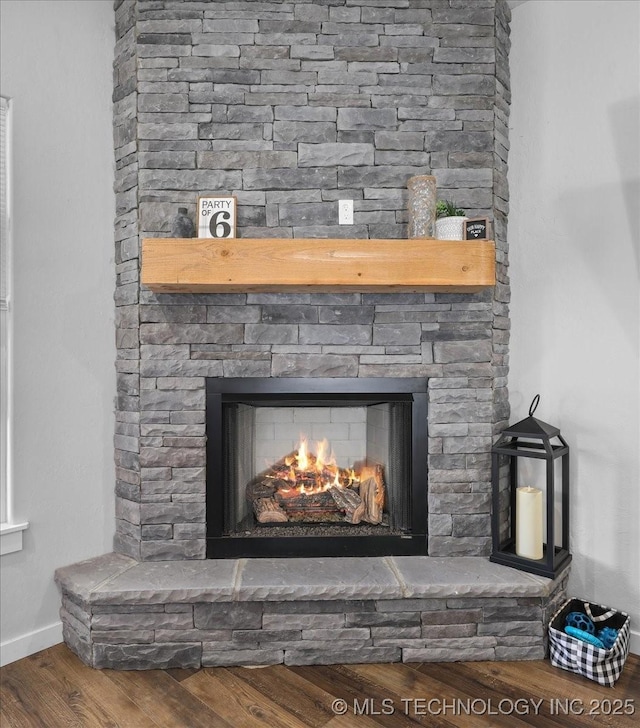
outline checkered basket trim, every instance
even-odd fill
[[[582,675],[605,686],[613,686],[620,675],[629,652],[630,642],[630,621],[628,615],[614,610],[616,617],[624,619],[614,645],[608,650],[596,647],[566,634],[563,629],[564,618],[569,611],[584,611],[584,601],[570,598],[554,615],[549,625],[550,660],[553,665]],[[606,612],[610,608],[599,605],[593,605]]]

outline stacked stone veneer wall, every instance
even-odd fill
[[[550,599],[530,598],[475,598],[266,602],[218,603],[181,603],[93,606],[79,603],[64,594],[61,611],[67,644],[88,664],[96,668],[149,669],[242,665],[422,662],[518,660],[543,660],[546,649],[546,625],[561,602],[555,592]]]
[[[394,557],[345,560],[316,559],[311,570],[305,560],[256,559],[196,562],[188,565],[140,563],[118,554],[110,554],[58,570],[55,577],[63,595],[61,614],[65,641],[87,664],[100,668],[132,669],[267,664],[332,664],[341,663],[543,659],[545,652],[548,621],[564,601],[568,570],[551,580],[524,573],[477,558]]]
[[[487,555],[490,547],[490,446],[508,416],[507,393],[508,296],[506,226],[507,201],[508,35],[509,10],[504,0],[351,0],[250,2],[117,0],[114,114],[117,171],[116,272],[118,401],[115,446],[117,473],[117,551],[141,560],[205,558],[204,377],[264,376],[429,377],[429,554],[434,555]],[[169,234],[169,220],[180,204],[194,213],[198,193],[235,194],[238,199],[238,235],[245,237],[405,237],[407,178],[417,174],[435,174],[442,197],[452,198],[471,215],[487,215],[494,220],[499,285],[480,294],[297,294],[155,295],[139,285],[140,238]],[[337,227],[337,199],[355,200],[355,225]]]

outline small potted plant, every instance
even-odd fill
[[[464,210],[460,209],[452,202],[448,200],[438,200],[436,207],[436,238],[442,240],[464,240],[464,222],[467,218]]]

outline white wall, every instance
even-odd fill
[[[510,227],[513,326],[510,389],[514,420],[523,417],[534,392],[542,395],[539,417],[559,425],[572,446],[573,485],[572,570],[570,593],[629,611],[636,629],[640,623],[639,328],[638,92],[639,5],[636,1],[535,1],[515,8],[512,27],[511,204]],[[114,525],[112,443],[115,386],[113,332],[113,166],[110,105],[113,16],[111,0],[0,0],[1,62],[0,92],[14,99],[14,245],[15,313],[14,442],[15,518],[30,521],[23,551],[2,557],[1,621],[2,660],[8,662],[60,641],[59,597],[52,578],[56,567],[110,551]]]
[[[115,396],[113,298],[113,229],[114,209],[111,107],[114,22],[111,0],[0,1],[1,54],[0,92],[13,101],[14,327],[13,429],[14,519],[31,523],[24,533],[24,550],[2,556],[1,623],[2,659],[5,663],[61,641],[58,591],[52,580],[55,568],[112,550],[114,523],[113,400]]]
[[[571,594],[627,611],[631,616],[634,652],[640,653],[640,368],[639,364],[640,314],[640,172],[639,95],[640,3],[633,1],[539,1],[523,3],[513,11],[511,65],[512,95],[509,172],[511,200],[509,222],[512,294],[512,322],[510,387],[513,421],[524,418],[534,393],[542,394],[536,417],[558,425],[572,448]]]

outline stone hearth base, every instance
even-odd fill
[[[448,558],[412,557],[310,559],[254,559],[154,562],[140,562],[119,554],[109,554],[57,570],[55,578],[62,591],[61,615],[65,642],[85,663],[96,668],[141,669],[212,666],[286,664],[317,664],[542,659],[546,650],[546,625],[553,612],[564,599],[568,569],[553,581],[499,565],[479,557]]]

